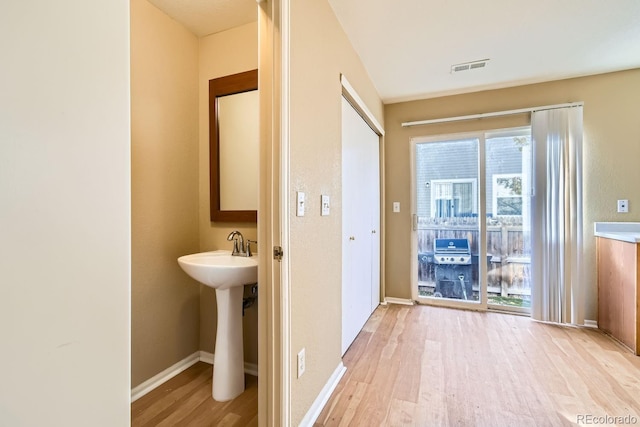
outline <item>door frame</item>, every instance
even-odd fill
[[[258,0],[260,116],[260,167],[261,173],[259,203],[259,212],[265,213],[258,216],[258,247],[259,265],[258,332],[258,415],[259,425],[290,425],[291,414],[290,299],[289,264],[288,260],[289,226],[287,213],[289,209],[288,190],[289,178],[289,80],[290,60],[289,56],[290,0]],[[282,260],[274,259],[274,247],[281,247],[284,252]]]

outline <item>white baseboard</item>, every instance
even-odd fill
[[[347,369],[341,361],[319,394],[302,420],[299,425],[301,427],[313,426],[318,417],[337,386],[340,380],[346,371]]]
[[[203,351],[198,351],[180,361],[156,375],[135,387],[131,391],[131,403],[145,395],[190,367],[199,361],[213,365],[215,354]],[[258,364],[244,362],[244,372],[250,375],[258,376]]]
[[[584,325],[585,327],[594,328],[598,328],[598,326],[597,321],[593,320],[585,319],[584,321]]]
[[[196,352],[173,365],[137,386],[131,390],[131,402],[133,402],[140,398],[159,386],[177,375],[192,366],[200,360],[200,352]]]
[[[415,303],[413,300],[409,299],[398,298],[392,297],[385,297],[385,303],[395,304],[406,305],[415,305]]]
[[[201,351],[199,353],[200,357],[200,361],[213,365],[214,363],[214,354],[209,352]]]
[[[258,376],[258,365],[254,363],[244,362],[244,373],[254,376]],[[214,354],[209,352],[200,351],[200,361],[210,364],[214,365]]]

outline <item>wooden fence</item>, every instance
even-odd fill
[[[486,242],[487,250],[488,292],[505,297],[510,296],[530,296],[530,257],[528,239],[524,232],[520,218],[516,217],[509,217],[498,220],[492,219],[487,219],[487,235]],[[465,238],[469,240],[473,261],[472,288],[477,292],[479,288],[479,229],[477,218],[470,217],[466,218],[418,218],[418,236],[419,286],[429,288],[435,287],[435,267],[433,263],[434,240],[440,238]]]

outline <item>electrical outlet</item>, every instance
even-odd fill
[[[625,199],[623,200],[618,200],[617,203],[617,212],[620,213],[628,213],[629,211],[629,201]]]
[[[300,378],[303,374],[305,371],[306,367],[306,363],[305,348],[304,348],[298,353],[297,358],[297,377]]]

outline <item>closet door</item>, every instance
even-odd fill
[[[366,187],[368,190],[368,198],[367,203],[370,214],[369,232],[370,236],[371,254],[371,298],[369,315],[376,309],[380,302],[380,208],[380,178],[379,145],[379,136],[374,133],[375,139],[371,139],[367,146],[368,155],[367,160],[368,165],[367,172]]]
[[[342,104],[342,155],[343,255],[342,282],[342,316],[343,320],[342,347],[343,355],[353,341],[379,302],[380,259],[379,236],[379,219],[380,215],[379,196],[380,191],[379,176],[379,138],[347,101],[343,97]]]

